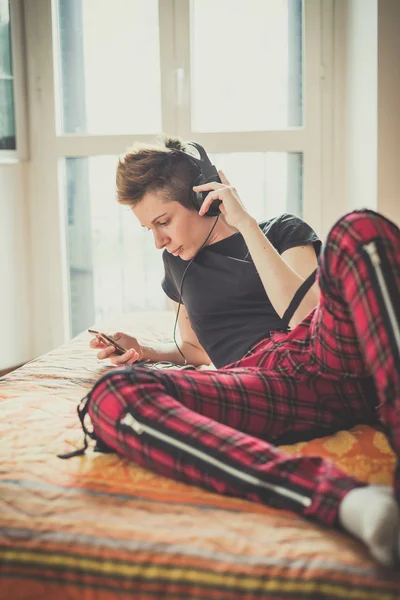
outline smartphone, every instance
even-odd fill
[[[97,330],[88,329],[88,332],[99,337],[100,339],[106,343],[110,344],[114,346],[116,350],[116,354],[120,355],[125,353],[128,350],[125,348],[117,342],[110,336],[104,333],[96,331]]]

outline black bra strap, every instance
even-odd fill
[[[289,331],[289,323],[293,315],[297,309],[306,294],[314,283],[316,278],[317,268],[308,278],[304,281],[296,292],[291,301],[282,318],[283,323],[283,327],[285,331]]]

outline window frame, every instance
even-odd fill
[[[69,338],[69,323],[68,268],[66,256],[66,210],[60,175],[64,158],[120,154],[122,149],[137,141],[154,142],[156,135],[73,135],[60,133],[57,129],[58,94],[59,90],[56,67],[59,56],[55,14],[56,0],[23,0],[26,26],[29,108],[31,126],[31,172],[28,182],[32,215],[38,209],[44,216],[43,220],[35,219],[31,226],[33,277],[35,289],[34,323],[49,321],[47,331],[43,332],[38,325],[34,325],[35,352],[44,352]],[[324,88],[330,67],[331,53],[323,50],[332,44],[333,30],[333,0],[303,0],[303,84],[304,98],[303,125],[298,128],[274,131],[191,134],[189,106],[190,80],[189,0],[159,0],[162,111],[162,131],[175,133],[186,139],[195,139],[211,153],[247,152],[301,152],[303,156],[303,218],[320,234],[324,229],[323,180],[330,180],[329,164],[323,160],[324,145],[331,143],[331,114],[324,114],[322,101],[328,101],[329,89]],[[181,106],[178,110],[177,95],[177,69],[184,69]],[[50,313],[45,309],[48,298],[53,298],[53,307]],[[48,272],[54,273],[51,278],[45,277]],[[53,234],[45,235],[50,227]]]
[[[303,76],[304,102],[303,123],[301,127],[270,131],[219,133],[192,133],[190,125],[190,0],[159,0],[161,89],[162,97],[162,131],[175,133],[185,139],[195,139],[211,153],[250,152],[299,152],[303,154],[304,181],[303,194],[303,216],[308,223],[318,231],[321,229],[321,129],[320,125],[321,113],[321,62],[322,0],[303,0]],[[156,139],[156,135],[97,135],[93,134],[79,135],[63,134],[58,132],[56,138],[57,154],[64,158],[73,156],[80,157],[104,154],[120,154],[121,150],[136,141],[150,142]],[[178,73],[183,73],[183,81],[178,85]],[[177,92],[180,85],[182,90],[180,99]],[[57,59],[59,61],[59,50],[57,46]],[[60,110],[57,102],[57,114]]]
[[[16,138],[16,149],[12,150],[0,149],[0,165],[3,164],[17,163],[28,159],[27,128],[27,110],[25,72],[24,29],[23,9],[21,0],[9,0],[10,20],[11,44],[11,53],[13,73],[13,89],[14,111]]]
[[[211,153],[250,152],[299,152],[303,154],[303,218],[317,231],[322,230],[321,183],[321,100],[323,75],[322,62],[322,12],[329,14],[330,0],[303,0],[303,80],[304,100],[303,123],[301,127],[269,131],[218,133],[192,133],[190,125],[190,0],[158,0],[160,29],[160,55],[162,110],[162,131],[174,133],[187,140],[195,139]],[[152,142],[158,137],[154,135],[71,135],[58,132],[56,136],[57,153],[60,157],[81,156],[93,156],[101,154],[117,154],[134,141]],[[324,32],[325,39],[329,44],[329,39],[325,25]],[[178,83],[178,73],[183,74],[183,82]],[[61,109],[56,98],[57,115]],[[57,61],[59,61],[59,50],[56,42]],[[178,87],[183,91],[178,94]]]

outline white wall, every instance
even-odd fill
[[[346,95],[347,99],[345,129],[347,137],[347,205],[349,210],[365,207],[376,210],[377,206],[377,90],[377,28],[378,0],[350,0],[347,4],[347,50],[345,55],[346,63]]]
[[[400,0],[379,0],[378,11],[378,162],[377,175],[378,197],[378,210],[400,226]]]
[[[30,270],[28,263],[29,246],[28,205],[25,189],[26,170],[27,164],[21,164],[0,165],[0,314],[1,332],[0,355],[0,371],[32,359],[32,336],[30,316],[31,291]]]
[[[400,226],[400,39],[400,0],[335,0],[336,25],[335,32],[338,44],[334,58],[340,62],[337,72],[343,83],[335,88],[337,114],[342,113],[342,118],[335,121],[341,143],[335,147],[335,156],[341,165],[335,183],[341,206],[345,205],[346,211],[365,207],[377,210]]]

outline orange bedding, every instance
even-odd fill
[[[318,525],[290,513],[215,494],[161,477],[113,454],[98,454],[89,449],[84,456],[61,461],[56,455],[82,445],[82,434],[76,412],[77,403],[109,367],[97,360],[94,351],[88,347],[89,334],[83,333],[78,338],[0,379],[0,599],[112,600],[123,597],[153,599],[284,599],[315,598],[363,600],[400,600],[400,575],[377,566],[360,543],[339,532]],[[366,481],[389,484],[393,477],[394,456],[383,433],[365,425],[324,438],[282,447],[288,452],[315,453],[329,457],[346,471]],[[148,340],[170,338],[174,320],[171,313],[126,316],[117,326]]]

